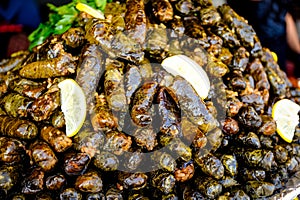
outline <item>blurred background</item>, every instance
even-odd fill
[[[59,6],[71,2],[71,0],[1,0],[0,3],[0,59],[6,58],[10,56],[11,54],[20,50],[24,50],[28,49],[29,43],[27,38],[30,33],[37,28],[40,23],[48,21],[49,9],[47,5],[49,3]]]
[[[49,10],[47,6],[47,3],[49,3],[53,4],[57,6],[66,4],[72,1],[70,0],[36,0],[36,2],[37,2],[39,6],[41,11],[41,15],[42,21],[47,21],[48,18]]]

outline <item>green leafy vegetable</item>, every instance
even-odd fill
[[[79,11],[75,8],[77,3],[83,3],[88,5],[98,10],[104,11],[107,2],[111,2],[111,0],[73,0],[73,1],[67,4],[58,7],[52,4],[47,4],[50,10],[49,18],[48,21],[39,25],[38,28],[31,33],[28,38],[30,42],[29,50],[32,50],[32,48],[44,42],[50,35],[57,34],[61,34],[65,32],[73,26],[79,13]]]

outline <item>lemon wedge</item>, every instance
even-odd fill
[[[69,137],[76,135],[81,128],[85,120],[86,116],[86,99],[83,91],[81,87],[72,79],[66,79],[57,84],[60,89],[61,105],[61,109],[64,115],[66,127],[66,135]]]
[[[274,105],[272,109],[272,117],[276,122],[277,128],[277,132],[282,138],[284,141],[291,143],[294,135],[295,129],[299,122],[299,118],[298,113],[300,109],[300,106],[294,102],[290,100],[286,99],[282,99],[282,100],[277,101]]]
[[[205,99],[208,95],[210,88],[210,82],[208,77],[206,73],[200,65],[190,58],[184,55],[173,55],[175,56],[168,57],[162,61],[161,65],[165,70],[175,76],[177,76],[177,75],[182,77],[190,83],[199,96],[203,99]]]
[[[276,63],[278,60],[277,54],[275,52],[271,52],[273,58]]]
[[[97,10],[93,8],[86,4],[82,3],[77,3],[76,5],[76,9],[77,9],[82,12],[85,12],[90,15],[94,17],[94,18],[105,19],[104,14],[99,10]]]

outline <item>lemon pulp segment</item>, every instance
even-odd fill
[[[60,89],[61,103],[61,109],[64,115],[66,126],[66,135],[69,137],[76,135],[82,126],[85,120],[86,116],[86,101],[84,93],[81,87],[72,79],[66,79],[61,82],[57,85]]]
[[[190,58],[184,55],[176,55],[167,58],[163,60],[161,64],[164,69],[168,72],[175,76],[177,76],[177,75],[182,77],[190,83],[199,96],[203,99],[205,99],[208,95],[210,88],[210,82],[208,77],[206,73],[200,65]]]

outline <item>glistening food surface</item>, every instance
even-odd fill
[[[53,34],[30,52],[20,52],[9,59],[0,61],[0,101],[0,199],[209,199],[262,199],[272,197],[287,189],[296,188],[299,181],[300,157],[300,128],[295,126],[294,135],[288,134],[288,141],[283,129],[277,134],[278,112],[290,116],[277,102],[283,98],[299,103],[300,92],[290,87],[290,83],[275,61],[270,50],[263,48],[253,29],[226,4],[216,8],[207,0],[152,0],[145,2],[141,0],[129,0],[118,2],[107,3],[104,13],[105,19],[92,9],[93,17],[85,12],[77,12],[74,1],[66,16],[61,9],[52,7],[53,11],[60,13],[55,17],[64,16],[59,23],[70,18],[72,22],[66,27],[55,26],[63,34]],[[69,119],[79,122],[85,118],[84,123],[76,123],[75,134],[66,134],[66,127]],[[76,112],[74,108],[67,114],[63,108],[78,102],[84,105]],[[80,4],[79,8],[83,11],[92,10]],[[65,91],[70,91],[71,100]],[[85,103],[81,99],[85,95]]]

